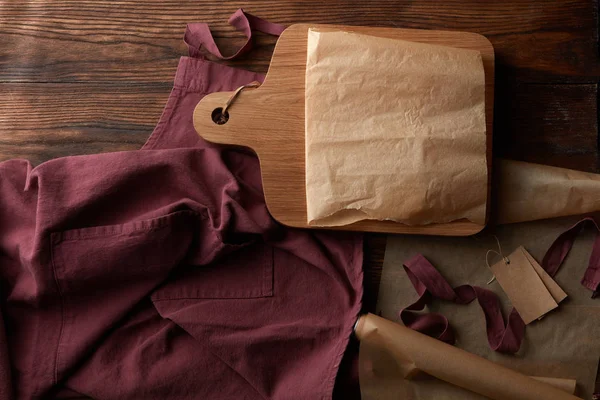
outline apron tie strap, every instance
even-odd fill
[[[204,48],[220,60],[232,60],[248,52],[252,47],[252,32],[256,31],[276,36],[280,35],[286,27],[283,25],[272,23],[260,18],[245,12],[240,8],[229,18],[228,23],[245,35],[247,39],[244,45],[236,52],[232,55],[228,56],[224,56],[220,51],[214,40],[212,33],[206,23],[191,23],[187,25],[184,37],[184,41],[188,47],[190,57],[203,57],[199,49]]]

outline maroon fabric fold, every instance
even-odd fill
[[[190,56],[195,57],[201,56],[200,49],[204,48],[209,52],[219,59],[226,60],[231,60],[248,52],[252,47],[252,35],[253,31],[257,31],[276,36],[280,35],[286,27],[282,25],[269,22],[260,18],[245,12],[240,8],[229,18],[228,23],[233,26],[236,30],[241,31],[246,36],[247,40],[243,46],[235,53],[229,56],[224,56],[219,49],[215,42],[209,27],[207,23],[191,23],[187,25],[184,40],[188,47]]]
[[[208,93],[231,90],[265,76],[190,57],[181,58],[172,91],[155,130],[141,150],[60,158],[34,166],[24,160],[0,161],[0,399],[46,399],[80,397],[99,399],[329,399],[361,305],[363,247],[361,234],[292,229],[277,224],[268,213],[263,194],[258,158],[249,151],[204,142],[194,129],[192,116],[195,106]],[[257,22],[245,16],[249,27]]]
[[[558,271],[564,260],[570,251],[577,236],[582,230],[586,222],[590,222],[597,231],[594,241],[591,255],[589,261],[588,267],[581,281],[583,286],[593,291],[592,298],[597,297],[600,292],[600,235],[598,235],[600,228],[597,222],[593,217],[586,217],[578,222],[558,237],[549,248],[544,257],[542,263],[542,267],[547,271],[549,275],[554,276]]]
[[[412,284],[420,297],[417,301],[400,311],[399,316],[403,323],[410,328],[437,338],[452,345],[455,341],[454,334],[446,317],[438,313],[419,314],[414,312],[423,310],[425,306],[431,302],[433,297],[461,304],[467,304],[477,299],[485,316],[489,346],[495,351],[507,353],[514,353],[518,351],[524,336],[525,324],[517,311],[513,308],[506,324],[502,315],[500,304],[496,295],[491,291],[477,286],[463,285],[453,289],[432,264],[422,254],[418,254],[404,263],[404,268]]]

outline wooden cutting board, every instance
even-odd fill
[[[281,223],[292,227],[316,228],[307,224],[305,177],[305,146],[304,101],[307,32],[310,27],[322,30],[342,30],[375,36],[478,50],[482,55],[486,79],[486,115],[488,146],[488,172],[490,171],[494,90],[494,48],[484,36],[464,32],[308,24],[295,24],[286,29],[277,42],[269,69],[263,84],[259,88],[243,90],[228,109],[229,118],[226,123],[219,125],[213,121],[213,112],[224,105],[230,98],[233,92],[221,92],[209,94],[200,101],[194,112],[194,126],[199,135],[208,141],[222,144],[246,146],[254,150],[259,157],[266,203],[271,215]],[[397,233],[462,236],[479,232],[484,226],[464,220],[443,224],[434,224],[423,226],[411,226],[389,221],[364,220],[348,225],[328,229]],[[489,206],[489,185],[488,181],[488,210]]]

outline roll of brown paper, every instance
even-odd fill
[[[555,378],[549,377],[543,377],[531,376],[532,379],[535,379],[548,384],[564,391],[571,394],[574,394],[576,389],[576,380],[572,379]]]
[[[520,222],[574,215],[580,215],[600,211],[600,174],[572,170],[550,166],[497,158],[494,162],[495,178],[494,184],[495,196],[495,216],[496,223],[500,224]]]
[[[529,377],[453,346],[372,314],[362,315],[357,323],[355,333],[359,340],[367,338],[378,341],[381,345],[385,347],[396,360],[405,377],[410,378],[420,371],[447,382],[495,400],[570,400],[579,398],[542,381]]]

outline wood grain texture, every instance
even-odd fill
[[[3,119],[0,131],[0,160],[18,157],[31,159],[35,164],[60,156],[139,148],[150,134],[168,96],[179,57],[187,53],[182,38],[186,22],[208,21],[224,53],[229,54],[243,42],[243,37],[226,24],[228,16],[239,7],[272,21],[287,24],[302,22],[471,31],[486,35],[496,49],[496,146],[499,154],[597,172],[596,118],[592,95],[600,75],[597,45],[597,0],[510,0],[499,2],[484,0],[452,0],[433,2],[429,0],[295,1],[201,1],[194,0],[108,1],[26,0],[0,2],[0,99]],[[367,235],[365,262],[365,307],[374,312],[385,240],[382,235]],[[266,73],[276,38],[257,34],[255,50],[246,57],[230,64]],[[134,96],[137,103],[148,101],[149,107],[137,107],[135,120],[113,107],[121,93]],[[66,105],[73,106],[85,97],[97,97],[97,103],[86,112],[83,107],[66,123],[57,118]],[[524,112],[514,98],[553,98]],[[564,82],[589,84],[584,108],[576,99],[577,85],[564,89]],[[52,95],[44,98],[44,107],[36,107],[39,96],[52,85]],[[560,111],[559,122],[545,116]],[[535,131],[535,149],[527,143]]]
[[[128,86],[91,83],[74,85],[39,83],[31,84],[5,83],[0,85],[0,160],[12,158],[27,158],[34,164],[38,164],[49,159],[63,156],[139,149],[150,135],[166,103],[171,86],[159,84],[134,85]],[[133,102],[139,106],[132,107]]]
[[[497,102],[496,109],[496,132],[500,132],[494,137],[495,154],[508,158],[600,173],[598,155],[597,84],[533,84],[511,83],[496,87],[498,98],[506,100]]]
[[[213,110],[223,106],[231,97],[233,92],[212,93],[203,98],[194,110],[194,126],[204,139],[215,143],[248,146],[256,152],[260,160],[262,180],[267,206],[276,220],[288,226],[304,228],[316,228],[308,224],[306,197],[305,167],[305,82],[307,35],[309,28],[325,31],[341,30],[374,36],[477,50],[481,53],[485,75],[485,98],[488,147],[487,156],[490,161],[493,124],[494,85],[494,51],[488,40],[483,36],[471,33],[447,31],[388,28],[354,27],[339,25],[296,24],[289,27],[281,36],[275,48],[269,70],[261,87],[241,92],[229,109],[229,120],[221,125],[214,123],[212,117]],[[411,226],[389,221],[363,220],[345,226],[327,228],[359,231],[437,235],[464,236],[474,234],[482,230],[484,225],[462,220],[441,224]]]
[[[375,312],[378,298],[382,269],[384,259],[387,240],[387,235],[375,233],[365,234],[364,247],[364,277],[363,282],[364,286],[363,303],[363,312]]]
[[[16,80],[23,81],[73,81],[89,79],[131,81],[164,81],[175,71],[174,59],[185,51],[181,41],[185,22],[205,21],[210,24],[219,42],[226,42],[225,51],[242,42],[241,38],[226,22],[229,15],[239,7],[245,7],[248,11],[277,22],[288,24],[304,22],[425,29],[444,29],[476,32],[488,36],[497,51],[498,71],[503,75],[539,82],[554,78],[592,82],[600,75],[600,64],[597,57],[596,4],[595,0],[510,0],[499,2],[480,0],[448,0],[443,2],[379,0],[287,1],[150,1],[142,3],[135,1],[6,1],[0,4],[0,34],[3,49],[13,56],[0,59],[0,81]],[[259,51],[249,58],[235,64],[266,72],[274,39],[263,36],[259,42]],[[56,43],[61,41],[63,51],[56,52]],[[96,68],[89,68],[90,61],[97,63]]]

